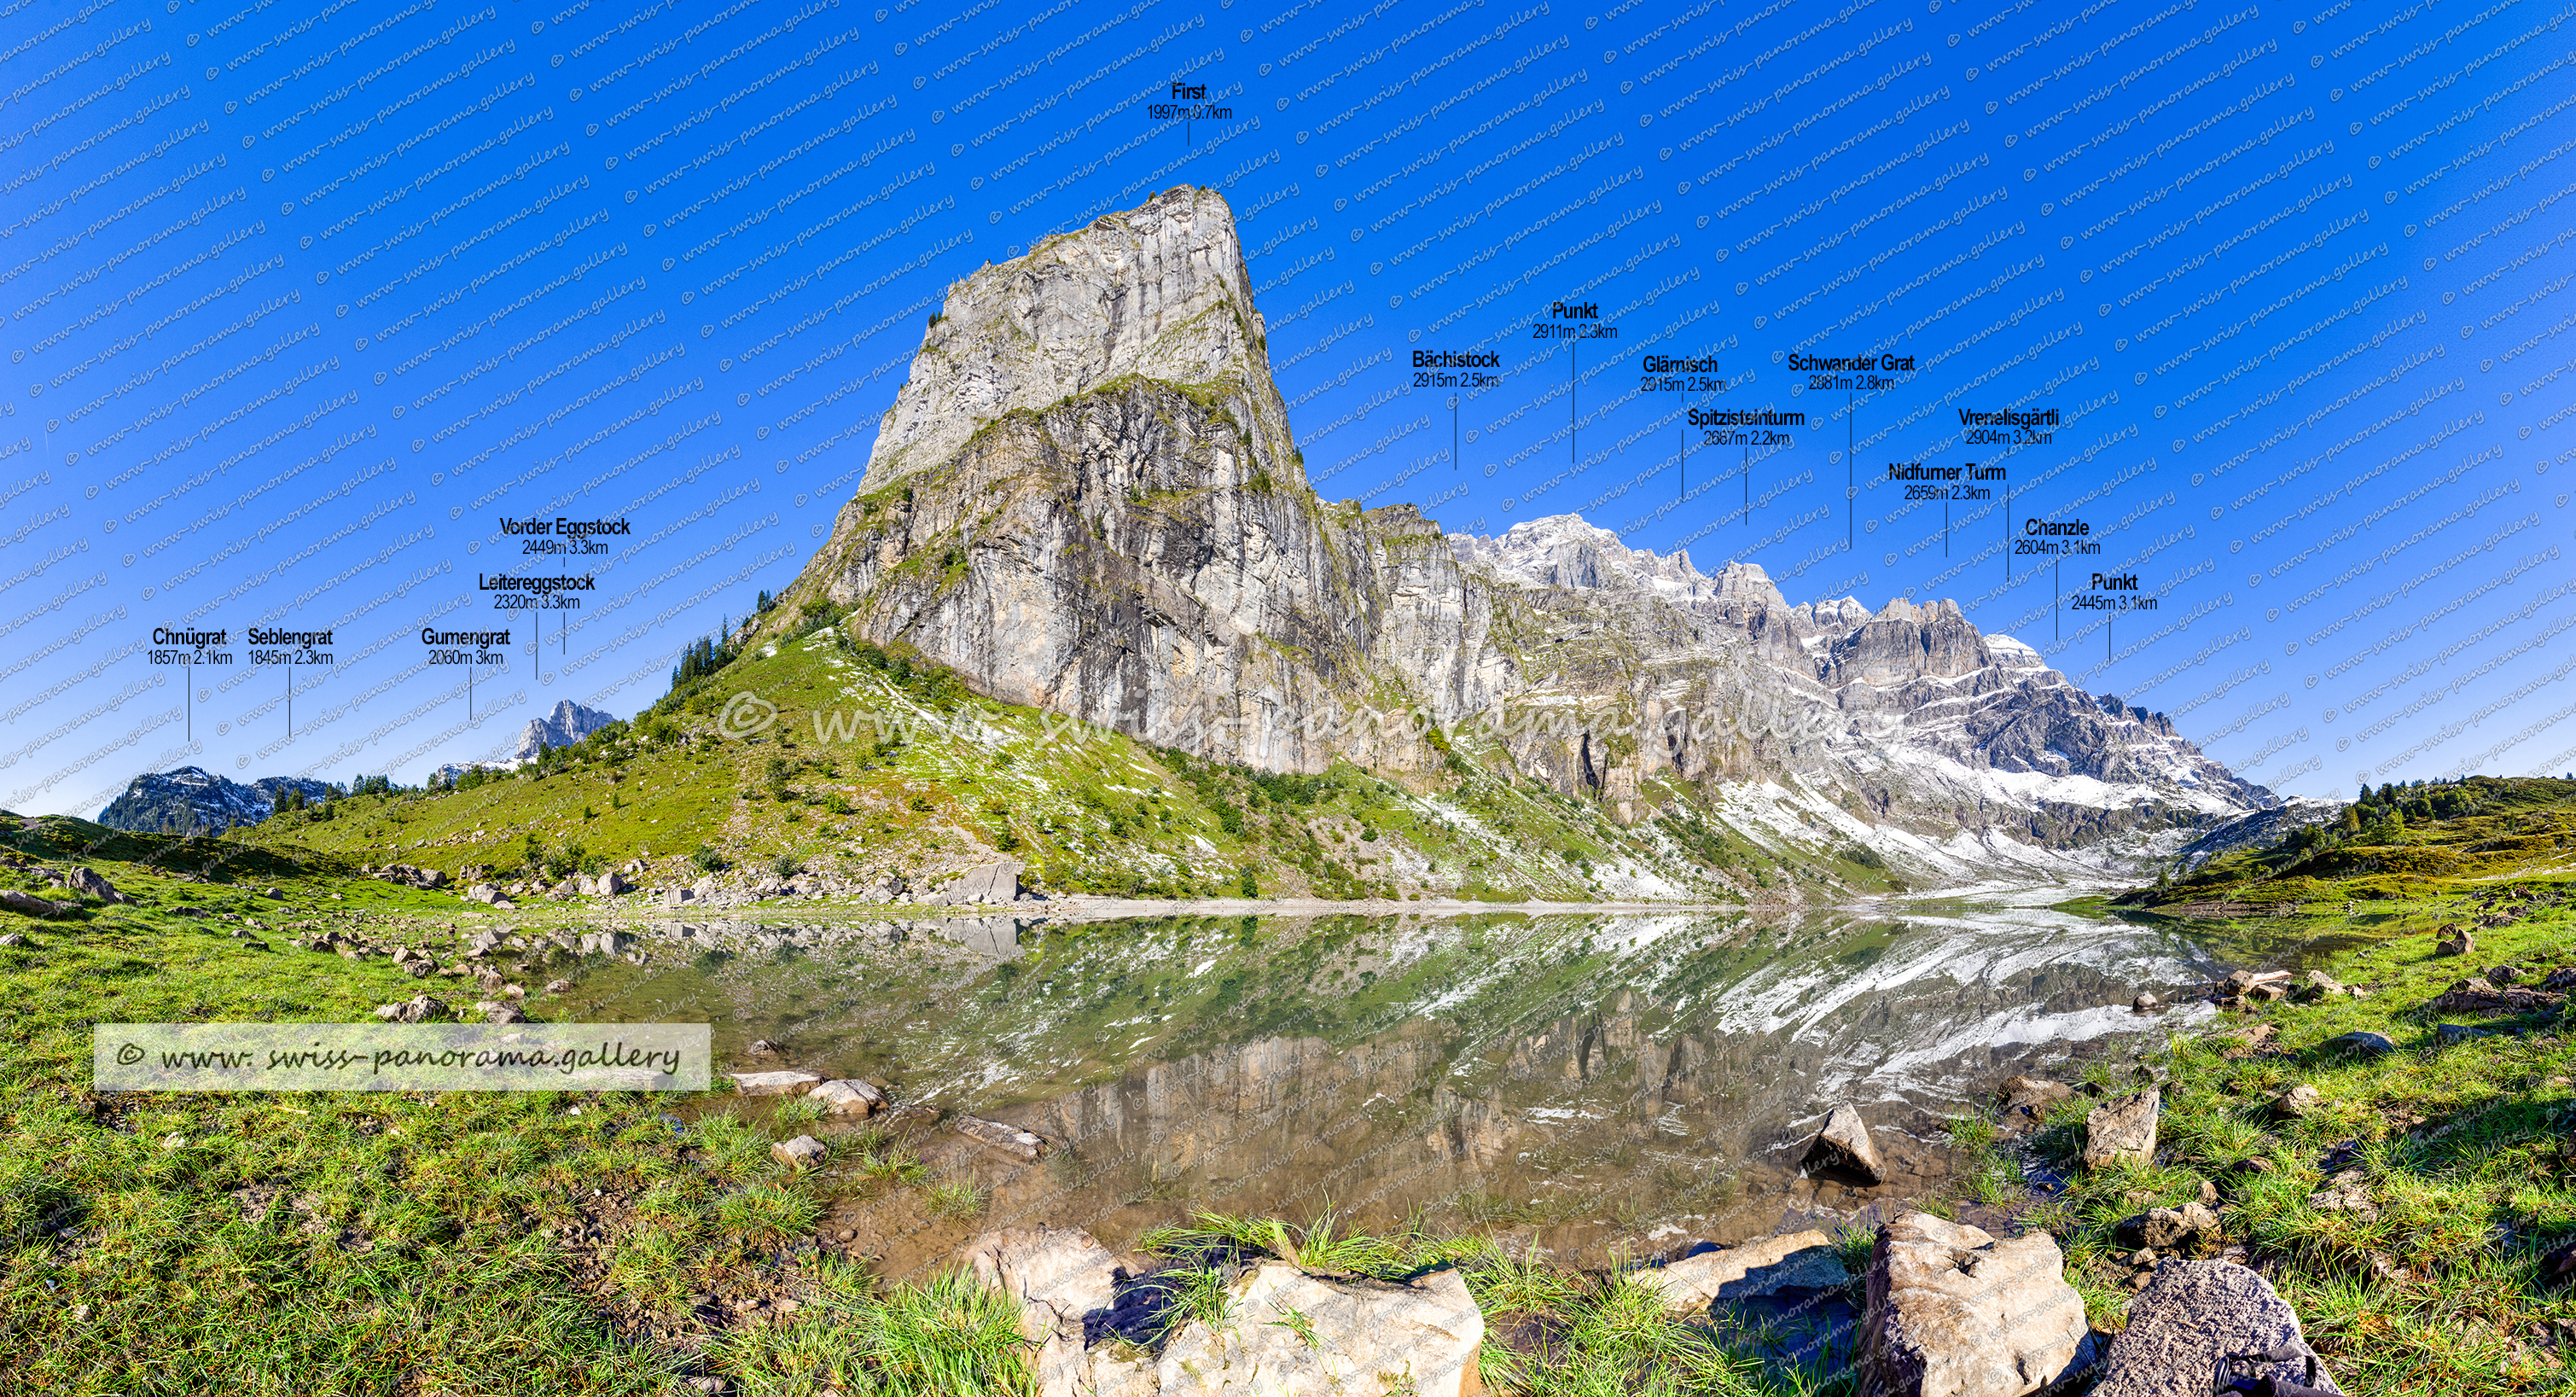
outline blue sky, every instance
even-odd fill
[[[2566,482],[2576,470],[2576,305],[2567,284],[2576,213],[2576,6],[2531,3],[2273,8],[2206,3],[1199,4],[1170,0],[489,4],[18,0],[0,7],[0,538],[0,805],[92,813],[136,771],[192,761],[232,776],[423,771],[490,752],[562,696],[628,714],[660,694],[676,649],[793,577],[857,482],[878,419],[948,282],[1177,182],[1214,185],[1234,204],[1308,473],[1326,497],[1416,502],[1453,532],[1575,511],[1640,547],[1763,564],[1790,598],[1955,597],[1980,627],[2021,637],[2085,687],[2168,712],[2217,757],[2286,792],[2349,795],[2356,780],[2575,768]],[[329,666],[156,666],[155,629],[332,631]],[[476,574],[569,568],[598,581],[529,654],[526,614],[495,617]],[[504,517],[628,519],[577,566],[523,554]],[[466,671],[429,662],[420,629],[515,629],[508,663]],[[1890,465],[1958,469],[2004,467],[1990,499],[1911,499]],[[1491,385],[1416,384],[1416,350],[1496,353]],[[2083,522],[2099,554],[2060,560],[2009,548],[2031,520]],[[2076,610],[2094,570],[2134,579],[2153,612]],[[1557,303],[1590,305],[1617,339],[1533,339]],[[1162,115],[1176,83],[1205,88],[1185,122]],[[1911,373],[1832,365],[1910,356]],[[1652,374],[1650,354],[1717,370]]]

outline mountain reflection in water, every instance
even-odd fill
[[[936,1261],[976,1226],[1042,1222],[1086,1226],[1113,1245],[1198,1209],[1304,1220],[1331,1210],[1355,1227],[1386,1226],[1427,1208],[1436,1223],[1531,1229],[1549,1247],[1591,1256],[1771,1233],[1787,1213],[1835,1216],[1937,1187],[1946,1169],[1939,1124],[2009,1074],[2154,1044],[2169,1022],[2125,1007],[2140,988],[2165,992],[2211,979],[2217,961],[2171,933],[2053,910],[2036,894],[1784,921],[1727,913],[1172,918],[1070,923],[1004,918],[908,923],[733,923],[687,927],[685,941],[647,941],[647,963],[595,962],[574,992],[583,1018],[713,1022],[720,1067],[745,1070],[753,1039],[786,1043],[786,1063],[892,1083],[897,1099],[1009,1121],[1060,1146],[1035,1166],[937,1134],[930,1162],[993,1190],[977,1222],[910,1228],[873,1249],[893,1270]],[[1799,1158],[1824,1112],[1845,1100],[1861,1108],[1891,1168],[1883,1187],[1803,1176]]]

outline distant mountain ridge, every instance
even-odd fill
[[[265,776],[245,785],[192,765],[167,772],[138,775],[100,814],[96,823],[126,831],[181,834],[211,834],[235,827],[260,823],[273,815],[280,796],[290,788],[317,802],[334,794],[331,784],[311,778]]]

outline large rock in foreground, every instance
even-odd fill
[[[1439,1271],[1412,1284],[1322,1279],[1276,1261],[1262,1263],[1233,1289],[1228,1324],[1216,1327],[1193,1321],[1168,1343],[1156,1367],[1162,1397],[1342,1397],[1346,1394],[1406,1393],[1424,1397],[1457,1397],[1482,1390],[1474,1376],[1484,1331],[1481,1313],[1457,1271]]]
[[[2082,1299],[2064,1277],[2062,1254],[2046,1232],[2002,1241],[1981,1230],[1909,1212],[1881,1227],[1874,1245],[1860,1352],[1861,1390],[1876,1397],[2023,1397],[2072,1374],[2090,1357]]]
[[[2271,1351],[2287,1346],[2308,1352],[2298,1316],[2258,1273],[2228,1261],[2167,1261],[2157,1267],[2152,1282],[2131,1302],[2128,1327],[2110,1346],[2102,1378],[2091,1397],[2205,1397],[2216,1365],[2227,1355]],[[2248,1377],[2306,1382],[2304,1362],[2293,1360],[2256,1365]],[[2342,1392],[2321,1363],[2314,1386],[2328,1392]]]
[[[1111,1394],[1151,1397],[1159,1390],[1149,1365],[1085,1351],[1085,1316],[1111,1307],[1116,1258],[1084,1230],[1014,1227],[986,1233],[969,1243],[959,1255],[978,1281],[1011,1297],[1020,1305],[1020,1335],[1036,1348],[1032,1360],[1042,1397],[1107,1397]]]
[[[1671,1310],[1704,1310],[1714,1301],[1747,1300],[1789,1290],[1821,1291],[1840,1286],[1850,1277],[1825,1234],[1812,1230],[1765,1239],[1685,1258],[1658,1269],[1637,1273],[1636,1282],[1662,1295]]]
[[[1229,1287],[1225,1323],[1189,1322],[1173,1335],[1157,1359],[1122,1358],[1106,1343],[1086,1349],[1086,1329],[1098,1331],[1116,1306],[1116,1257],[1079,1229],[1007,1228],[984,1234],[964,1247],[959,1257],[979,1281],[1008,1295],[1020,1305],[1020,1332],[1033,1348],[1040,1397],[1346,1397],[1400,1392],[1422,1397],[1467,1397],[1482,1390],[1476,1367],[1484,1332],[1481,1313],[1457,1272],[1441,1271],[1409,1284],[1311,1276],[1284,1262],[1263,1261]]]

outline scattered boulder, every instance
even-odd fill
[[[2454,982],[2443,994],[2430,1001],[2426,1007],[2433,1013],[2527,1013],[2554,1009],[2565,1003],[2566,995],[2562,992],[2514,987],[2501,987],[2484,977],[2472,977]]]
[[[506,901],[500,888],[490,883],[478,883],[469,887],[464,894],[466,900],[489,905],[499,905]]]
[[[2217,1214],[2200,1201],[2187,1201],[2179,1208],[2154,1208],[2121,1224],[2117,1234],[2124,1243],[2160,1252],[2181,1249],[2199,1237],[2216,1238],[2224,1231]]]
[[[2152,1012],[2163,1007],[2163,1002],[2150,991],[2142,991],[2132,1000],[2132,1008],[2141,1013]]]
[[[104,877],[88,866],[74,865],[63,871],[63,882],[70,890],[111,903],[130,903],[132,899],[121,893]]]
[[[2321,1093],[2312,1085],[2301,1083],[2293,1086],[2276,1095],[2269,1104],[2269,1112],[2276,1120],[2287,1120],[2302,1118],[2314,1112],[2322,1103]]]
[[[792,1096],[806,1094],[824,1080],[819,1074],[800,1070],[782,1070],[778,1071],[727,1074],[736,1084],[738,1094],[748,1096]]]
[[[474,1009],[488,1022],[494,1024],[511,1024],[528,1022],[524,1013],[514,1004],[501,1001],[483,1000],[475,1002]]]
[[[2506,1031],[2487,1027],[2474,1025],[2446,1023],[2435,1025],[2435,1039],[2440,1046],[2448,1047],[2490,1036],[2496,1036]]]
[[[406,1024],[414,1024],[442,1019],[449,1013],[449,1008],[444,1002],[424,993],[399,1004],[381,1006],[374,1012],[378,1018]]]
[[[2269,1023],[2256,1026],[2249,1031],[2236,1036],[2235,1045],[2222,1050],[2221,1057],[2230,1061],[2237,1061],[2268,1052],[2278,1035],[2278,1026]]]
[[[2263,971],[2259,972],[2240,969],[2229,974],[2222,983],[2224,993],[2245,995],[2265,986],[2285,986],[2291,977],[2291,972],[2285,970]]]
[[[828,1148],[812,1135],[800,1135],[789,1140],[773,1143],[770,1152],[774,1160],[792,1170],[803,1171],[820,1165],[828,1155]]]
[[[1021,891],[1020,876],[1024,866],[1017,861],[1001,860],[971,869],[927,896],[926,901],[958,905],[1016,902]]]
[[[2045,1231],[2002,1241],[1979,1229],[1909,1211],[1880,1228],[1874,1244],[1860,1348],[1861,1390],[1877,1397],[2023,1397],[2074,1374],[2091,1357],[2083,1301],[2064,1277],[2064,1260],[2054,1240]]]
[[[15,948],[25,946],[29,944],[26,937],[22,934],[14,932],[0,934],[0,948]]]
[[[2365,1058],[2378,1058],[2396,1051],[2396,1043],[2385,1035],[2370,1031],[2355,1031],[2336,1036],[2321,1045],[2321,1052],[2344,1054]]]
[[[2375,1221],[2379,1214],[2379,1207],[2371,1197],[2367,1179],[2362,1170],[2355,1168],[2341,1171],[2328,1179],[2326,1188],[2310,1195],[2308,1201],[2311,1207],[2322,1212],[2345,1212],[2365,1223]]]
[[[864,1117],[886,1106],[887,1102],[882,1092],[867,1082],[843,1079],[826,1081],[813,1088],[807,1095],[823,1104],[826,1114]]]
[[[1232,1287],[1232,1322],[1219,1327],[1193,1320],[1169,1341],[1154,1367],[1161,1397],[1230,1397],[1253,1393],[1405,1392],[1424,1397],[1457,1397],[1482,1391],[1476,1368],[1484,1332],[1483,1316],[1458,1271],[1442,1269],[1411,1283],[1316,1278],[1284,1262],[1266,1261]]]
[[[2227,1355],[2273,1351],[2288,1345],[2309,1353],[2297,1316],[2258,1273],[2227,1261],[2169,1261],[2158,1266],[2149,1285],[2131,1302],[2127,1328],[2110,1345],[2093,1397],[2206,1397],[2216,1367]],[[2292,1360],[2258,1365],[2251,1377],[2305,1382],[2305,1363]],[[2342,1393],[2321,1365],[2314,1386],[2327,1393]]]
[[[2319,970],[2310,970],[2305,977],[2305,983],[2296,993],[2296,997],[2304,1002],[2313,1002],[2327,998],[2343,996],[2348,993],[2347,987]]]
[[[953,1124],[959,1132],[980,1143],[1000,1149],[1029,1161],[1036,1161],[1044,1151],[1045,1141],[1035,1134],[1005,1124],[968,1115],[959,1115]]]
[[[16,889],[0,888],[0,906],[31,917],[50,918],[62,915],[70,909],[62,905]]]
[[[2061,1083],[2024,1076],[2009,1078],[1998,1089],[2004,1123],[2007,1129],[2025,1129],[2038,1124],[2050,1106],[2059,1101],[2069,1099],[2075,1094],[2073,1088]]]
[[[1885,1167],[1856,1108],[1846,1104],[1832,1108],[1805,1158],[1808,1165],[1848,1170],[1875,1186],[1885,1177]]]
[[[2446,924],[2441,930],[2441,938],[2437,943],[2436,956],[2467,956],[2474,952],[2476,943],[2469,930],[2456,924]]]
[[[1668,1310],[1703,1311],[1714,1301],[1745,1300],[1786,1290],[1819,1291],[1833,1289],[1851,1278],[1823,1232],[1810,1230],[1692,1256],[1659,1268],[1633,1273],[1634,1282],[1663,1295]]]
[[[2160,1103],[2160,1090],[2152,1088],[2111,1098],[2089,1112],[2086,1123],[2087,1137],[2081,1153],[2082,1163],[2089,1168],[2105,1168],[2117,1163],[2144,1165],[2152,1162],[2156,1146]]]

